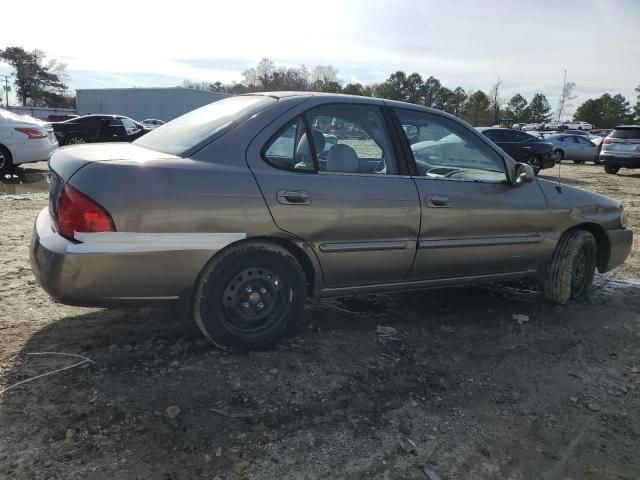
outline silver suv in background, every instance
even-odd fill
[[[610,174],[616,174],[622,168],[627,168],[631,169],[640,168],[640,125],[622,125],[616,127],[602,142],[602,148],[600,154],[600,161],[605,167],[605,171]]]

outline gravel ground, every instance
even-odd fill
[[[68,307],[53,302],[35,283],[28,264],[28,244],[34,217],[47,202],[46,195],[27,185],[4,185],[0,199],[0,335],[0,389],[40,374],[79,362],[77,358],[30,353],[61,352],[87,356],[91,362],[17,387],[0,395],[0,478],[15,479],[245,479],[314,479],[318,478],[389,479],[639,479],[640,473],[640,247],[637,239],[628,262],[613,273],[598,277],[590,299],[565,306],[543,305],[538,291],[519,284],[308,301],[295,335],[270,352],[241,355],[222,353],[205,342],[195,326],[169,310],[109,310]],[[600,166],[564,164],[561,171],[566,182],[609,195],[626,204],[635,231],[640,225],[640,174],[605,175]]]

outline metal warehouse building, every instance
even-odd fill
[[[76,99],[77,113],[81,115],[102,113],[123,115],[139,121],[149,118],[153,118],[168,121],[197,108],[202,106],[230,96],[229,94],[178,87],[172,88],[130,88],[96,89],[78,89]]]

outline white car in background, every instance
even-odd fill
[[[20,116],[0,108],[0,174],[10,171],[12,167],[19,164],[48,160],[50,156],[58,146],[58,142],[54,134],[51,125],[31,117],[25,116]]]
[[[530,124],[526,124],[521,127],[521,131],[532,131],[536,130],[536,131],[541,129],[541,124],[539,123],[528,123]]]
[[[593,125],[587,122],[581,121],[572,121],[570,122],[566,122],[565,125],[567,125],[568,129],[571,130],[589,130],[593,129]]]
[[[141,123],[144,127],[151,130],[165,124],[165,122],[161,120],[157,119],[146,119],[141,122]]]

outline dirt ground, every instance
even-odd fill
[[[382,479],[575,479],[640,479],[640,242],[636,239],[632,255],[624,266],[607,275],[598,275],[590,299],[565,306],[544,305],[537,290],[516,284],[308,301],[295,335],[272,351],[242,355],[222,353],[207,343],[193,324],[169,310],[108,310],[68,307],[53,302],[35,283],[28,262],[28,244],[35,215],[47,202],[46,193],[16,184],[0,186],[0,389],[45,372],[79,362],[76,358],[31,353],[58,352],[85,355],[92,362],[27,383],[0,395],[0,478],[12,479]],[[625,203],[635,232],[640,231],[640,174],[623,171],[617,176],[606,175],[600,166],[564,164],[561,171],[566,182],[609,195]],[[519,324],[511,315],[526,314],[530,320]]]

